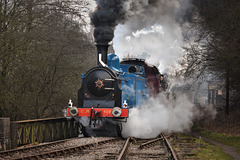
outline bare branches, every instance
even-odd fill
[[[61,114],[61,109],[64,108],[68,98],[76,98],[77,90],[80,86],[80,79],[81,73],[95,63],[90,57],[96,52],[90,39],[83,30],[85,25],[84,21],[88,11],[88,2],[84,1],[74,0],[6,0],[0,2],[0,41],[1,45],[0,52],[0,116],[10,116],[15,119],[21,119],[41,117],[45,117],[48,115]]]
[[[235,0],[223,0],[219,1],[209,0],[197,0],[193,2],[196,8],[196,11],[191,23],[192,29],[192,34],[185,39],[189,42],[184,48],[186,52],[185,59],[185,75],[190,76],[194,74],[196,79],[199,78],[199,75],[205,72],[209,72],[213,73],[222,79],[227,80],[228,88],[232,88],[232,92],[240,94],[239,86],[240,82],[239,80],[240,72],[239,68],[240,60],[240,49],[239,45],[240,39],[240,28],[239,30],[240,22],[240,14],[239,10],[240,2]]]

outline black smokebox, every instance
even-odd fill
[[[97,61],[97,65],[101,65],[99,61],[99,59],[100,53],[102,55],[101,60],[102,61],[107,65],[107,54],[109,45],[106,43],[107,44],[103,43],[100,43],[96,44],[98,54],[97,59],[98,57]]]

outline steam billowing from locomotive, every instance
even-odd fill
[[[130,55],[131,57],[144,58],[149,62],[155,65],[162,71],[173,73],[172,72],[180,66],[176,63],[181,57],[181,47],[183,40],[182,26],[184,26],[187,19],[186,12],[190,5],[189,0],[97,0],[97,9],[91,16],[92,23],[95,28],[94,32],[95,42],[98,44],[107,44],[113,40],[113,44],[116,54],[121,58],[123,58]],[[122,132],[124,136],[133,136],[143,138],[148,138],[155,137],[161,132],[178,132],[190,129],[194,119],[199,117],[200,113],[189,100],[186,96],[181,96],[176,98],[176,101],[171,102],[166,99],[166,96],[161,94],[157,97],[149,99],[144,106],[132,109],[129,116],[128,123],[124,124]],[[171,67],[175,64],[175,68]]]
[[[179,68],[178,61],[181,57],[181,53],[182,51],[181,47],[183,44],[183,37],[182,26],[184,26],[187,21],[186,11],[188,11],[190,5],[189,0],[169,0],[167,1],[159,0],[154,2],[144,3],[140,2],[135,4],[137,6],[135,12],[128,10],[128,15],[132,15],[124,24],[120,24],[115,28],[113,43],[115,51],[119,56],[121,58],[128,56],[133,57],[137,56],[145,59],[150,63],[155,65],[162,71],[168,72],[167,69],[170,69],[172,73],[172,66],[175,65],[175,68]]]
[[[94,33],[95,42],[98,44],[107,44],[113,40],[113,45],[115,51],[121,59],[129,55],[136,58],[146,58],[148,62],[158,66],[161,70],[165,70],[170,65],[176,65],[177,61],[180,56],[182,41],[182,31],[181,27],[187,19],[187,12],[190,5],[189,0],[137,0],[96,0],[97,8],[91,15],[91,22],[95,28]]]
[[[143,21],[133,27],[143,28],[145,24],[141,23],[146,20],[146,18],[151,20],[153,21],[162,14],[167,11],[167,7],[164,11],[163,9],[166,2],[165,1],[157,0],[137,0],[139,1],[131,0],[96,0],[97,5],[97,9],[92,13],[91,17],[91,21],[94,27],[95,27],[94,34],[95,42],[98,43],[108,43],[113,39],[115,27],[119,24],[125,24],[129,18],[138,16],[143,18]],[[170,3],[176,3],[176,0],[170,0]],[[159,6],[162,6],[160,11],[157,10],[159,10]],[[153,14],[156,18],[147,16],[152,16]]]
[[[199,117],[200,113],[194,106],[194,104],[189,101],[186,95],[181,95],[177,97],[175,101],[169,101],[164,94],[161,94],[157,97],[151,97],[144,105],[134,109],[130,111],[130,115],[127,123],[123,125],[123,131],[122,135],[125,137],[131,136],[141,138],[150,138],[157,137],[161,132],[168,133],[176,132],[189,131],[193,123],[193,119]]]

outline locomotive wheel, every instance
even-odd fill
[[[83,129],[84,127],[83,133],[84,137],[89,137],[93,136],[94,137],[98,137],[99,136],[97,132],[92,128],[88,126],[84,126]]]
[[[84,136],[85,137],[90,137],[86,130],[86,127],[84,125],[82,128],[82,133]]]
[[[116,125],[117,132],[117,136],[120,137],[122,137],[122,133],[121,135],[122,129],[122,124],[120,123]]]
[[[121,134],[122,128],[121,124],[105,124],[105,126],[97,129],[95,129],[89,126],[82,126],[82,132],[85,138],[86,137],[92,137],[90,136],[97,137],[121,137]]]

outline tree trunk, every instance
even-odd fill
[[[225,111],[225,115],[228,115],[229,113],[229,68],[227,68],[226,77],[226,102]]]

